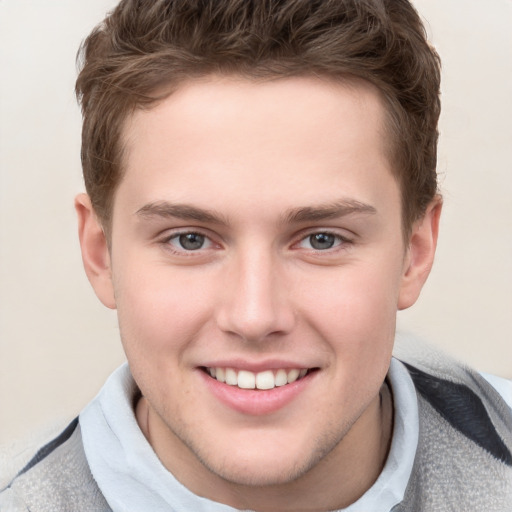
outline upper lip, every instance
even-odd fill
[[[306,364],[295,361],[285,360],[271,359],[260,361],[249,361],[242,359],[224,359],[222,360],[216,360],[200,365],[200,367],[213,368],[232,368],[238,370],[244,370],[256,373],[267,370],[290,369],[310,369],[318,366]]]

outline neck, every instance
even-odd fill
[[[184,453],[177,453],[175,449],[170,455],[166,449],[165,435],[145,398],[141,398],[137,406],[136,413],[139,426],[164,465],[190,490],[200,496],[241,509],[255,510],[260,512],[311,511],[330,510],[344,508],[358,500],[376,481],[384,466],[391,441],[393,425],[393,411],[392,396],[385,382],[380,392],[333,451],[328,454],[310,471],[296,480],[280,485],[261,487],[240,485],[229,482],[210,472],[208,478],[204,478],[205,467],[197,460],[192,468],[190,464],[190,452],[183,446]]]

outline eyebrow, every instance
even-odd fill
[[[212,211],[196,207],[186,204],[172,203],[165,201],[158,201],[160,202],[150,203],[142,207],[135,212],[138,216],[146,218],[156,217],[167,218],[178,218],[184,220],[191,220],[200,222],[227,225],[228,223],[222,216]]]
[[[350,199],[344,199],[336,202],[321,205],[302,207],[294,209],[287,213],[284,220],[289,223],[297,223],[311,221],[316,221],[340,218],[354,214],[376,215],[377,211],[373,206],[362,202]]]
[[[373,206],[359,201],[348,199],[344,199],[330,203],[296,208],[285,213],[282,219],[286,223],[292,224],[296,223],[309,222],[339,218],[354,214],[368,214],[373,215],[378,212]],[[162,218],[175,218],[213,224],[228,225],[228,220],[221,215],[211,210],[199,208],[188,204],[172,203],[165,201],[159,201],[147,204],[142,207],[135,212],[136,215],[145,218],[159,217]]]

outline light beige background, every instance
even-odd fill
[[[81,268],[72,199],[82,188],[79,159],[80,118],[73,94],[76,51],[81,40],[116,0],[0,0],[0,366],[0,443],[13,440],[53,422],[72,418],[95,394],[109,373],[123,360],[114,313],[103,308],[92,293]],[[399,326],[423,336],[480,369],[512,378],[512,30],[512,1],[503,0],[416,0],[417,7],[426,20],[429,33],[443,58],[443,104],[439,169],[445,205],[438,256],[434,271],[419,303],[411,311],[399,314]]]

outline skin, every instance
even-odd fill
[[[413,305],[430,270],[434,256],[441,200],[433,200],[424,217],[414,224],[407,248],[401,230],[400,190],[392,174],[383,130],[384,106],[378,91],[364,82],[337,84],[312,78],[291,78],[259,83],[231,77],[213,77],[187,84],[149,111],[137,111],[125,125],[125,175],[115,195],[110,250],[86,194],[76,199],[84,266],[95,291],[106,307],[117,308],[123,345],[135,380],[143,393],[136,412],[139,425],[164,465],[192,492],[235,507],[266,511],[328,510],[344,507],[358,499],[375,481],[384,464],[392,432],[392,400],[384,381],[389,366],[395,330],[396,311]],[[245,414],[218,400],[208,386],[208,378],[201,368],[226,361],[262,367],[271,363],[315,369],[292,400],[269,414]],[[180,243],[179,233],[203,234],[205,245],[188,252]],[[333,247],[314,249],[311,234],[332,233]]]

